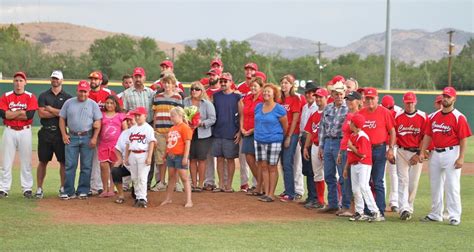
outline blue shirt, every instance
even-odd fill
[[[233,140],[240,127],[239,118],[238,107],[238,103],[241,98],[239,94],[234,93],[226,94],[222,91],[221,91],[213,95],[214,106],[216,113],[216,122],[213,127],[212,132],[213,136],[217,138],[221,138]]]
[[[282,142],[284,138],[283,128],[280,122],[280,118],[286,115],[286,111],[284,107],[280,104],[276,104],[272,111],[265,113],[262,111],[263,103],[258,103],[255,109],[255,120],[254,137],[255,141],[262,143],[269,143]]]
[[[76,132],[80,132],[92,130],[93,121],[102,120],[102,113],[99,108],[96,102],[90,99],[88,99],[82,102],[78,101],[77,96],[66,101],[60,111],[59,116],[65,119],[68,127],[70,131]]]

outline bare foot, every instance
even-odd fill
[[[190,208],[193,207],[193,203],[191,202],[187,202],[184,207],[186,208]]]
[[[161,206],[163,206],[167,204],[172,203],[172,200],[167,200],[163,201],[160,205]]]

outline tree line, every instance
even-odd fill
[[[76,56],[71,53],[45,53],[40,46],[31,43],[22,38],[18,30],[13,24],[0,29],[0,71],[5,76],[11,76],[17,71],[21,70],[27,72],[30,78],[47,78],[53,69],[62,70],[66,79],[83,79],[92,70],[100,70],[107,74],[111,80],[120,80],[124,74],[130,74],[135,66],[143,66],[147,72],[147,79],[150,81],[158,79],[160,75],[159,63],[167,57],[154,40],[148,37],[137,39],[121,34],[95,40],[86,53]],[[316,57],[309,55],[294,59],[286,59],[278,54],[270,55],[263,55],[256,53],[247,41],[229,41],[224,39],[219,41],[206,39],[197,41],[197,47],[186,46],[183,52],[178,55],[175,61],[175,73],[180,81],[187,82],[198,80],[203,77],[208,70],[211,59],[219,55],[224,63],[225,71],[232,73],[236,82],[245,80],[243,67],[248,61],[257,63],[261,71],[266,72],[269,82],[277,83],[281,76],[290,73],[300,80],[313,80],[322,85],[338,74],[357,79],[361,85],[366,86],[383,87],[384,73],[384,56],[378,55],[370,55],[362,59],[358,54],[352,53],[342,55],[333,60],[322,58],[320,64],[326,66],[321,72]],[[445,57],[436,61],[426,61],[418,65],[392,60],[391,87],[395,89],[419,89],[434,90],[446,86],[448,82],[447,66],[449,58]],[[460,90],[474,90],[474,38],[471,38],[462,49],[460,54],[453,58],[452,77],[453,86]]]

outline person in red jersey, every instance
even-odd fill
[[[207,88],[206,89],[206,93],[211,102],[212,102],[213,95],[218,92],[221,91],[221,87],[219,81],[219,79],[222,73],[221,72],[219,69],[211,69],[207,72],[209,84]]]
[[[422,164],[419,161],[420,146],[423,138],[427,122],[427,117],[424,112],[416,109],[417,98],[414,92],[408,92],[403,96],[404,110],[397,113],[395,117],[395,124],[397,147],[396,164],[398,179],[398,205],[400,209],[400,220],[411,220],[414,209],[414,201],[422,168]]]
[[[33,178],[31,162],[32,156],[32,134],[31,127],[35,112],[38,108],[38,103],[35,95],[25,90],[27,79],[25,72],[16,72],[13,77],[13,90],[5,93],[0,98],[0,116],[3,120],[3,124],[6,126],[3,132],[2,142],[3,148],[2,154],[3,162],[0,168],[0,198],[7,197],[12,183],[12,168],[15,157],[15,153],[18,148],[20,157],[21,175],[21,186],[24,198],[33,198],[32,194]]]
[[[256,63],[250,62],[244,66],[245,74],[245,76],[246,80],[238,85],[237,87],[237,91],[241,93],[244,96],[248,93],[250,92],[250,85],[251,85],[250,81],[255,75],[255,74],[258,70],[258,66]]]
[[[425,158],[425,151],[432,140],[434,146],[434,150],[430,160],[429,168],[430,170],[430,179],[432,202],[432,208],[430,213],[421,220],[424,221],[443,221],[443,197],[446,192],[446,205],[449,217],[449,223],[452,225],[459,225],[461,221],[461,214],[462,210],[460,192],[460,186],[461,168],[463,167],[466,148],[467,146],[467,139],[472,133],[466,118],[461,112],[454,108],[456,100],[456,90],[452,87],[447,87],[443,89],[442,109],[436,112],[429,120],[426,130],[420,154],[420,161]]]
[[[390,111],[378,104],[378,94],[376,88],[369,87],[364,89],[365,99],[365,106],[358,113],[362,114],[366,120],[363,129],[370,138],[372,146],[372,163],[371,180],[373,181],[375,189],[375,199],[380,212],[383,220],[384,218],[384,212],[386,207],[384,179],[385,175],[385,165],[387,160],[394,164],[394,153],[393,148],[395,144],[395,137],[394,120]],[[386,142],[389,137],[388,149],[386,146]]]
[[[164,85],[161,81],[161,77],[162,77],[168,73],[170,73],[174,74],[174,65],[172,61],[168,60],[165,60],[160,63],[161,73],[160,79],[154,82],[150,87],[153,90],[159,92],[163,92],[164,90]],[[181,82],[177,81],[177,90],[181,95],[184,99],[185,94],[185,90],[183,85]]]

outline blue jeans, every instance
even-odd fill
[[[66,176],[64,190],[67,195],[70,196],[76,193],[79,194],[87,194],[90,189],[90,185],[92,165],[93,151],[89,146],[91,136],[86,136],[70,136],[70,144],[65,145],[65,174]],[[80,172],[79,183],[76,191],[74,186],[79,155],[80,157]]]
[[[375,198],[376,204],[380,212],[383,216],[386,207],[385,196],[384,179],[385,175],[386,155],[386,145],[384,144],[374,148],[372,148],[372,163],[371,180],[373,181],[375,188]]]
[[[316,201],[316,190],[314,180],[314,175],[312,167],[311,158],[311,151],[309,148],[310,157],[309,161],[305,159],[303,154],[304,150],[304,145],[306,140],[306,136],[302,136],[300,142],[301,147],[302,165],[302,172],[305,177],[306,175],[306,179],[308,194],[307,201],[317,202]]]
[[[324,144],[323,151],[324,169],[324,173],[325,181],[327,185],[328,189],[328,208],[339,208],[338,199],[338,192],[337,188],[336,171],[342,178],[343,165],[337,165],[337,157],[340,147],[340,143],[341,139],[334,139],[326,138]],[[343,188],[343,179],[340,178],[341,188]],[[350,206],[350,199],[347,207],[348,209]]]
[[[294,198],[296,194],[295,189],[294,174],[293,167],[294,161],[294,157],[298,141],[299,136],[297,134],[293,134],[290,139],[290,144],[288,148],[282,148],[282,152],[281,156],[282,162],[284,185],[285,189],[284,193],[292,198]]]
[[[347,179],[343,179],[343,183],[341,184],[342,188],[342,195],[343,193],[342,200],[342,205],[343,207],[348,209],[350,208],[350,204],[352,197],[353,194],[351,186],[351,175],[350,170],[349,170]],[[341,149],[341,160],[342,160],[341,164],[344,169],[345,165],[345,164],[347,160],[347,152],[346,150],[342,151]],[[340,176],[340,182],[342,177],[341,178]]]

